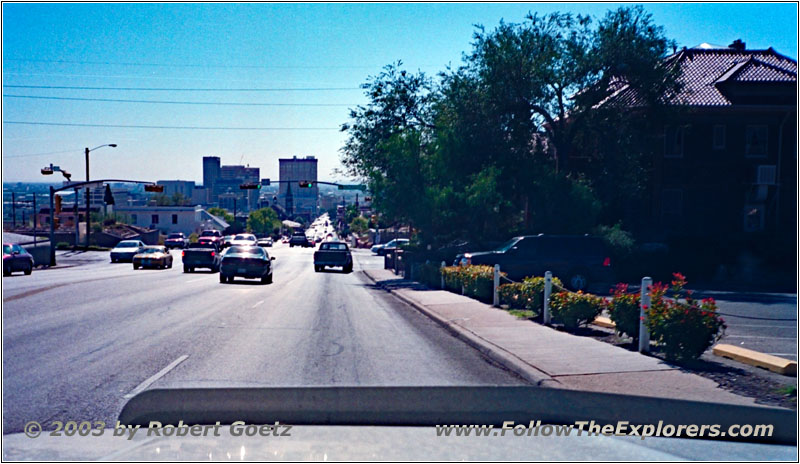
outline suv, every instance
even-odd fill
[[[223,237],[220,231],[216,230],[203,230],[198,238],[198,243],[209,245],[211,245],[219,251],[222,247],[223,241]]]
[[[501,271],[507,273],[508,278],[519,281],[528,276],[543,276],[546,271],[550,271],[564,282],[570,289],[586,291],[590,285],[610,285],[613,281],[610,256],[607,248],[601,238],[587,235],[579,236],[553,235],[540,234],[533,236],[522,236],[513,238],[495,250],[480,252],[470,252],[457,255],[454,265],[492,265],[499,264]]]
[[[293,234],[289,241],[290,247],[298,246],[305,247],[313,247],[313,244],[309,241],[307,237],[303,232]]]

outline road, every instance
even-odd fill
[[[112,423],[130,395],[147,388],[245,386],[521,384],[525,381],[493,364],[421,314],[370,283],[360,270],[382,266],[382,260],[363,250],[354,250],[355,270],[350,275],[338,272],[314,273],[311,250],[279,244],[269,252],[276,257],[273,285],[239,279],[233,284],[219,284],[218,273],[182,273],[179,251],[172,251],[176,262],[171,270],[133,270],[131,264],[112,264],[106,261],[3,278],[3,433],[20,432],[27,421],[76,420],[102,420]]]

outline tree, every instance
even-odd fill
[[[232,214],[226,211],[225,209],[217,207],[212,207],[208,209],[207,208],[207,212],[212,215],[221,218],[230,225],[234,222],[234,218]]]
[[[247,230],[256,234],[262,234],[264,235],[273,233],[274,229],[280,227],[280,222],[276,213],[272,208],[263,208],[250,212],[247,221]]]
[[[368,229],[368,221],[363,217],[359,216],[354,218],[349,224],[350,231],[354,234],[359,236],[365,233]]]

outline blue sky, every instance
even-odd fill
[[[346,137],[335,129],[347,119],[348,107],[365,102],[359,85],[387,64],[401,59],[408,69],[433,73],[460,62],[462,53],[469,50],[474,23],[494,27],[501,20],[520,22],[527,12],[569,11],[600,16],[619,4],[239,4],[3,4],[3,94],[43,97],[210,102],[266,103],[284,106],[231,106],[78,101],[3,97],[3,121],[163,126],[280,128],[276,130],[245,131],[150,129],[19,125],[4,123],[2,137],[3,181],[45,181],[38,169],[52,162],[84,179],[83,148],[117,142],[118,149],[105,148],[92,154],[92,178],[171,179],[202,180],[201,156],[221,155],[223,164],[248,164],[261,168],[262,177],[277,178],[278,157],[314,155],[320,159],[320,180],[333,179],[332,170],[339,166],[339,149]],[[725,45],[740,37],[751,48],[772,48],[797,59],[797,4],[645,4],[652,16],[680,46],[692,47],[703,42]],[[230,92],[42,89],[16,88],[10,85],[111,87],[250,89],[337,89]]]

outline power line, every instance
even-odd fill
[[[49,155],[53,154],[72,153],[81,153],[84,149],[76,149],[74,150],[65,150],[48,152],[40,153],[25,154],[11,155],[3,155],[3,158],[14,158],[33,157]]]
[[[290,107],[294,106],[303,107],[347,107],[354,106],[357,104],[329,103],[257,103],[235,102],[187,101],[153,100],[117,99],[95,98],[66,97],[44,96],[18,95],[3,94],[2,97],[13,98],[79,101],[109,102],[130,103],[167,104],[196,105],[238,106],[271,106]]]
[[[173,126],[151,125],[132,125],[110,124],[72,123],[39,122],[37,121],[3,121],[3,124],[50,126],[83,127],[125,128],[144,129],[165,129],[188,130],[222,130],[245,131],[290,131],[294,130],[301,131],[311,131],[340,130],[340,128],[324,127],[298,127],[294,128],[288,127],[231,127],[209,126]]]
[[[3,58],[3,61],[68,64],[112,65],[129,66],[176,68],[213,68],[254,69],[379,69],[383,66],[349,65],[231,65],[209,64],[176,63],[172,64],[162,63],[134,62],[92,61],[64,60],[24,59],[12,58]],[[421,67],[430,67],[433,65],[424,65]]]
[[[55,86],[33,85],[4,85],[5,88],[49,89],[72,90],[108,90],[131,91],[184,91],[207,92],[266,92],[289,91],[330,91],[353,90],[361,90],[361,87],[329,87],[307,88],[155,88],[133,87],[102,87],[80,86]]]

